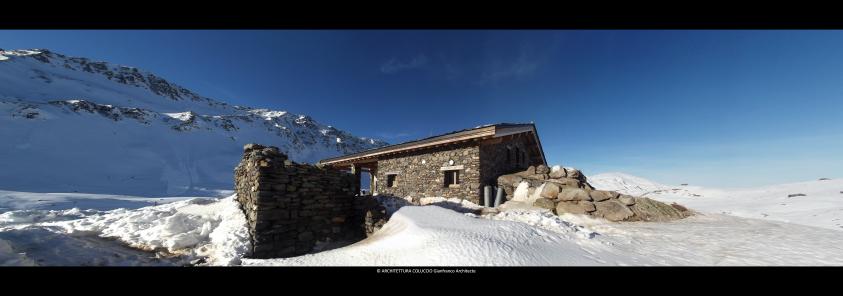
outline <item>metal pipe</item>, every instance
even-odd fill
[[[494,207],[498,207],[503,201],[504,195],[504,191],[503,187],[497,187],[496,197],[494,203]]]
[[[484,187],[484,204],[482,204],[486,207],[489,207],[491,204],[492,186],[488,185],[487,185],[485,186]]]

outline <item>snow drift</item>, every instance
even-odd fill
[[[198,259],[205,265],[228,265],[239,264],[240,260],[251,249],[245,217],[233,197],[220,199],[194,198],[183,200],[168,200],[166,204],[131,209],[119,208],[107,211],[71,209],[59,210],[16,210],[0,214],[0,265],[18,265],[30,262],[47,265],[183,265]],[[97,199],[102,207],[107,207],[108,201]]]
[[[191,265],[239,265],[326,266],[337,265],[386,266],[436,266],[611,265],[843,265],[843,231],[826,229],[776,221],[753,219],[713,213],[704,213],[672,222],[641,222],[613,223],[587,216],[566,214],[561,216],[533,208],[513,208],[496,214],[472,215],[477,206],[458,199],[425,198],[426,207],[410,205],[397,198],[380,198],[394,214],[389,222],[378,232],[367,239],[348,246],[292,258],[259,260],[247,259],[249,244],[245,218],[232,197],[219,199],[200,198],[196,199],[173,198],[155,199],[166,204],[129,209],[119,208],[100,210],[58,207],[73,205],[66,202],[50,208],[12,210],[0,214],[0,265]],[[122,206],[123,200],[92,195],[90,202],[103,209]],[[51,198],[48,194],[16,193],[5,196],[28,196],[40,199]],[[74,200],[84,200],[84,195],[76,194]]]

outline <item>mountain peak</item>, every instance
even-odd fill
[[[205,106],[221,106],[225,104],[197,94],[181,86],[152,73],[138,68],[98,61],[82,57],[71,57],[45,49],[0,50],[3,62],[0,66],[4,72],[11,72],[17,75],[18,79],[9,78],[10,88],[0,87],[0,93],[7,96],[31,98],[36,97],[47,101],[65,99],[71,92],[74,97],[96,96],[89,99],[101,102],[108,99],[102,97],[115,94],[104,94],[91,93],[94,86],[105,86],[103,79],[122,85],[118,88],[131,87],[127,90],[117,89],[117,93],[125,94],[130,93],[132,98],[122,100],[123,105],[133,98],[136,104],[139,100],[149,104],[133,106],[155,110],[156,105],[168,105],[164,100],[191,102]],[[68,84],[82,84],[82,87],[68,87]],[[26,81],[26,77],[37,81]],[[38,95],[31,95],[36,89]],[[88,90],[88,94],[79,92]],[[187,104],[175,104],[183,107]],[[26,89],[30,92],[20,93]]]
[[[244,144],[254,142],[279,147],[296,162],[315,162],[321,159],[358,152],[387,145],[384,141],[354,135],[332,126],[325,125],[307,115],[275,110],[229,105],[197,94],[162,77],[141,69],[77,57],[70,57],[44,49],[24,49],[20,50],[0,50],[0,135],[5,140],[0,142],[0,162],[19,169],[0,171],[0,188],[34,191],[113,193],[156,196],[190,194],[205,195],[206,189],[222,190],[231,188],[230,172],[238,160]],[[54,180],[50,188],[36,180]]]

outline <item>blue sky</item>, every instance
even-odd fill
[[[0,31],[0,48],[47,48],[72,56],[82,56],[146,69],[204,95],[235,104],[278,109],[311,115],[317,120],[362,136],[373,136],[395,143],[488,123],[501,122],[536,122],[549,163],[582,168],[586,174],[620,171],[667,183],[687,183],[709,186],[751,186],[843,176],[843,31],[635,31],[551,30],[463,31],[441,30],[282,31]]]

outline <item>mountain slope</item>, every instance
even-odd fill
[[[17,51],[0,51],[0,140],[0,189],[40,192],[77,192],[123,194],[147,196],[202,195],[216,195],[216,191],[231,189],[232,171],[239,159],[244,144],[254,142],[277,146],[297,162],[315,162],[324,158],[385,146],[384,141],[360,137],[318,122],[309,116],[292,114],[282,111],[235,106],[204,97],[146,71],[82,58],[74,58],[44,50],[21,50]]]
[[[596,189],[613,190],[629,194],[641,195],[665,202],[675,202],[704,213],[717,213],[749,218],[773,220],[838,230],[843,230],[843,179],[817,180],[751,188],[732,189],[710,188],[695,186],[670,186],[661,184],[642,178],[620,173],[607,173],[590,176],[588,180]]]

